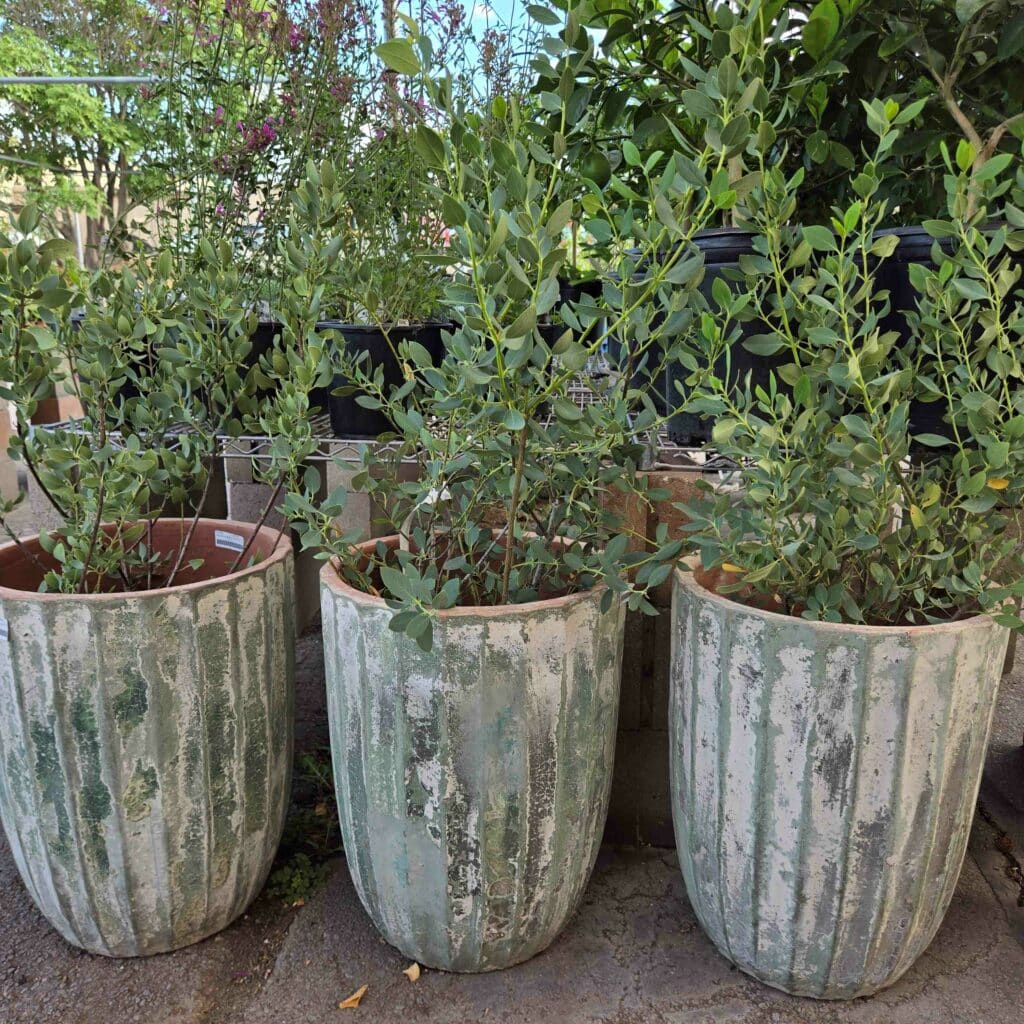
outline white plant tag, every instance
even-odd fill
[[[240,535],[226,531],[220,530],[215,530],[215,546],[219,548],[225,549],[236,552],[242,552],[245,545],[244,538]]]

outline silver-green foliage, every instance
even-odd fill
[[[680,136],[678,148],[640,160],[635,145],[623,142],[621,159],[630,170],[630,184],[615,174],[603,183],[579,175],[579,157],[590,150],[595,112],[587,79],[594,44],[571,13],[535,62],[545,84],[532,107],[497,99],[485,110],[466,108],[443,75],[425,82],[439,121],[418,127],[418,148],[430,169],[438,213],[453,234],[445,258],[451,273],[443,303],[455,323],[438,366],[419,343],[404,341],[395,347],[406,380],[396,391],[387,387],[379,367],[342,350],[338,366],[366,408],[383,411],[395,426],[391,456],[369,455],[351,486],[370,495],[404,542],[396,553],[381,544],[365,560],[354,547],[355,534],[335,527],[345,505],[344,489],[319,502],[311,488],[288,495],[287,514],[301,521],[305,545],[320,548],[357,585],[385,597],[396,612],[393,625],[429,647],[434,614],[455,605],[501,605],[608,585],[607,604],[617,596],[648,612],[646,589],[666,579],[683,543],[661,532],[652,547],[631,532],[629,512],[658,497],[640,471],[644,440],[672,410],[655,409],[650,385],[672,361],[699,314],[703,261],[691,243],[695,233],[738,200],[726,167],[731,153],[769,137],[758,113],[757,32],[738,25],[736,51],[708,76],[714,129],[694,147]],[[559,278],[569,259],[566,235],[571,221],[580,221],[611,257],[600,295],[562,302]],[[388,50],[398,72],[422,71],[430,52],[415,37]],[[609,350],[625,353],[609,375],[593,373],[594,362]],[[581,408],[574,390],[581,376],[594,400]],[[330,176],[319,172],[321,193]]]

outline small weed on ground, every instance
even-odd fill
[[[302,752],[296,757],[291,806],[285,824],[278,856],[266,890],[270,898],[279,899],[289,906],[300,906],[322,887],[330,873],[330,861],[343,852],[334,790],[332,766],[329,747],[324,746],[309,752]]]

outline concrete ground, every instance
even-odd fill
[[[513,1024],[699,1024],[703,1022],[909,1024],[1020,1024],[1024,1019],[1024,916],[1019,879],[1014,877],[1015,852],[1024,851],[1024,669],[1006,679],[983,791],[984,818],[977,817],[969,855],[949,914],[936,940],[914,968],[892,988],[869,1000],[837,1005],[790,998],[744,976],[716,952],[693,917],[673,851],[604,849],[583,906],[558,941],[533,961],[508,971],[473,977],[426,971],[413,983],[402,973],[409,963],[380,939],[360,906],[340,855],[325,783],[322,651],[315,629],[300,640],[298,744],[302,757],[296,783],[294,815],[279,862],[285,868],[324,862],[325,884],[304,885],[302,873],[284,899],[282,875],[242,918],[220,936],[185,950],[144,960],[116,961],[84,954],[67,945],[41,918],[22,887],[5,842],[0,835],[0,1024],[310,1024],[348,1020],[387,1024]],[[338,1009],[338,1003],[364,985],[368,987],[358,1009]],[[312,845],[301,838],[320,829]]]

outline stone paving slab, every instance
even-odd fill
[[[0,851],[0,1020],[5,1024],[312,1024],[323,1021],[365,1021],[369,1024],[464,1024],[698,1024],[727,1021],[749,1024],[1019,1024],[1024,1018],[1024,949],[1010,934],[1005,914],[974,860],[969,857],[949,914],[935,942],[910,972],[889,990],[871,999],[842,1004],[793,999],[747,978],[719,955],[702,933],[687,902],[673,852],[604,850],[583,905],[560,940],[538,958],[510,970],[481,976],[460,976],[427,971],[414,983],[402,975],[409,962],[381,940],[360,907],[343,861],[338,862],[326,888],[296,912],[263,897],[252,912],[218,938],[180,952],[144,960],[114,961],[73,951],[44,923],[17,882],[6,845]],[[364,984],[369,986],[359,1010],[339,1010],[336,1004]]]
[[[946,922],[932,947],[900,982],[875,998],[842,1004],[791,998],[748,979],[717,953],[701,931],[688,904],[674,853],[667,851],[624,852],[605,849],[582,907],[564,934],[548,951],[518,968],[481,976],[459,976],[427,971],[413,984],[401,973],[409,962],[381,941],[361,909],[345,870],[336,871],[323,895],[304,908],[289,931],[263,991],[225,1024],[286,1024],[334,1019],[336,1003],[364,984],[369,986],[359,1011],[343,1011],[355,1022],[360,1014],[376,1024],[491,1022],[495,1024],[675,1024],[722,1021],[768,1024],[807,1022],[900,1022],[1017,1024],[1024,1019],[1024,949],[1012,939],[992,894],[974,862],[969,860]]]

